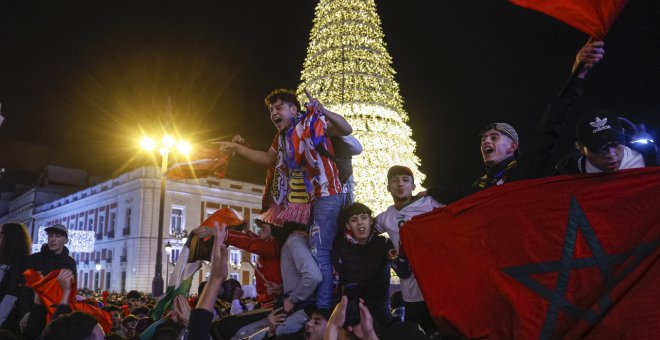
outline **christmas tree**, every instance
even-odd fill
[[[418,170],[420,160],[415,154],[415,142],[411,139],[412,129],[406,124],[408,117],[403,108],[403,102],[392,66],[392,60],[386,49],[380,19],[376,11],[374,0],[321,0],[316,8],[307,54],[298,91],[302,103],[306,101],[303,91],[304,87],[330,110],[342,115],[353,126],[354,134],[365,148],[362,154],[353,158],[353,175],[357,183],[355,200],[367,205],[376,212],[382,211],[393,202],[386,188],[386,173],[392,165],[404,165],[410,167],[414,173],[418,191],[423,189],[420,185],[426,176]]]

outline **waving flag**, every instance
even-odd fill
[[[192,284],[193,274],[202,267],[202,260],[210,260],[211,252],[213,245],[213,241],[212,237],[201,239],[191,234],[181,250],[178,259],[170,276],[166,291],[165,296],[159,300],[154,308],[152,318],[157,321],[164,315],[166,311],[170,310],[176,295],[180,295],[187,297]],[[242,225],[244,224],[243,218],[234,209],[228,208],[221,208],[202,222],[201,226],[211,228],[224,224],[229,228]]]
[[[229,162],[230,154],[226,152],[222,152],[215,149],[201,149],[194,152],[189,161],[179,162],[171,166],[166,172],[166,176],[171,179],[185,179],[204,178],[210,176],[214,176],[219,179],[224,178],[227,168]]]
[[[469,338],[489,337],[494,339],[527,338],[651,339],[660,333],[660,169],[656,167],[608,174],[556,177],[512,183],[482,191],[439,210],[414,218],[402,228],[402,241],[431,313],[439,324],[447,321]]]
[[[605,36],[621,11],[625,6],[628,0],[509,0],[514,4],[544,13],[576,28],[592,37],[598,40],[602,40]]]
[[[46,307],[48,315],[48,322],[53,315],[57,306],[61,301],[63,292],[57,279],[60,269],[54,270],[44,277],[38,272],[32,269],[28,269],[23,274],[26,280],[26,286],[33,289],[35,293],[40,297],[42,304]],[[110,313],[81,301],[77,301],[75,297],[77,293],[75,280],[71,282],[71,292],[68,299],[70,307],[73,311],[81,311],[89,314],[96,318],[106,334],[109,333],[112,327],[112,321]]]

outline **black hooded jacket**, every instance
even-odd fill
[[[49,249],[47,244],[43,244],[41,248],[40,252],[30,255],[27,267],[41,272],[44,276],[54,270],[63,268],[70,269],[73,273],[75,278],[77,279],[77,269],[75,261],[71,256],[70,258],[68,249],[65,245],[61,254],[56,254]]]

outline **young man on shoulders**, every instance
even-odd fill
[[[317,148],[323,148],[333,154],[334,150],[329,136],[344,136],[352,133],[352,127],[343,117],[326,109],[317,99],[309,97],[306,114],[299,111],[301,107],[294,90],[276,89],[264,99],[270,111],[270,118],[278,131],[268,152],[249,148],[243,145],[243,139],[239,136],[235,136],[233,142],[219,142],[221,149],[233,151],[253,162],[266,167],[274,167],[272,183],[266,190],[270,195],[270,208],[262,214],[262,220],[280,227],[286,220],[310,225],[309,238],[311,251],[321,270],[323,280],[317,292],[316,306],[323,309],[331,309],[333,282],[331,258],[331,251],[337,228],[337,220],[346,196],[340,182],[337,166],[332,159],[318,152]],[[309,139],[308,135],[317,137]]]
[[[387,232],[396,250],[401,257],[405,256],[400,243],[400,229],[405,227],[405,223],[415,216],[444,206],[444,204],[437,202],[431,195],[413,196],[412,193],[415,188],[414,177],[412,171],[404,166],[397,165],[390,168],[387,175],[388,189],[393,199],[394,204],[376,217],[376,227],[379,232]],[[426,331],[436,328],[432,319],[413,273],[409,278],[400,278],[401,290],[405,308],[405,320],[419,323]]]

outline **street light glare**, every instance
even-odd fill
[[[177,144],[177,151],[182,154],[187,156],[190,153],[191,149],[191,145],[188,143],[184,141],[179,141]]]
[[[169,136],[164,136],[162,140],[163,144],[164,145],[168,148],[172,147],[175,143],[175,141],[173,137]]]
[[[148,137],[143,137],[142,141],[141,139],[141,144],[142,148],[148,151],[152,151],[156,146],[156,144],[154,140]]]

